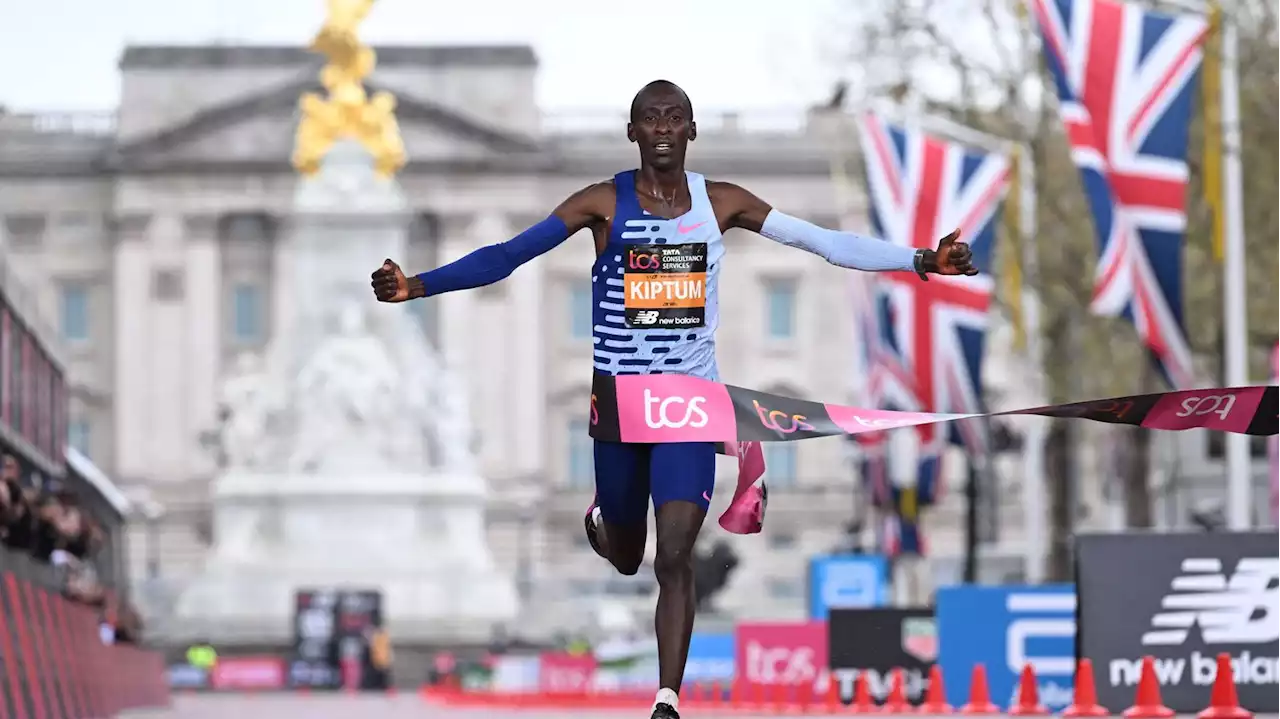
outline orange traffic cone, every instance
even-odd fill
[[[1159,683],[1155,672],[1154,659],[1150,654],[1143,657],[1138,685],[1134,705],[1123,712],[1124,719],[1167,719],[1174,716],[1174,712],[1169,708],[1163,705],[1160,693]]]
[[[1008,710],[1008,714],[1012,716],[1045,716],[1049,714],[1048,710],[1039,702],[1037,680],[1032,666],[1028,663],[1024,665],[1020,675],[1017,698],[1013,705]]]
[[[754,707],[757,709],[761,709],[768,706],[768,694],[767,685],[760,683],[755,683],[754,700]]]
[[[831,714],[837,714],[842,707],[843,703],[840,691],[840,683],[833,674],[829,674],[825,696],[825,701],[826,713]]]
[[[970,715],[993,715],[1000,714],[1000,708],[991,701],[985,666],[980,663],[976,663],[972,671],[969,698],[969,702],[960,708],[960,713]]]
[[[867,679],[865,673],[860,673],[855,677],[854,686],[854,691],[852,701],[849,707],[849,713],[862,714],[877,712],[877,708],[871,696]]]
[[[771,696],[768,705],[772,710],[776,712],[784,710],[787,706],[789,702],[790,687],[781,683],[770,685],[770,690]]]
[[[802,713],[808,713],[813,701],[815,689],[814,681],[809,680],[805,680],[796,686],[796,704]]]
[[[889,693],[880,708],[880,713],[908,713],[913,710],[906,697],[903,669],[899,668],[894,668],[891,673]]]
[[[940,665],[934,664],[930,670],[928,687],[924,701],[916,709],[917,713],[934,715],[949,714],[954,711],[952,706],[945,702],[945,687],[942,676]]]
[[[1070,718],[1104,717],[1109,715],[1109,711],[1097,703],[1097,695],[1093,670],[1090,658],[1084,658],[1079,661],[1074,682],[1074,688],[1073,703],[1064,710],[1062,716]]]
[[[1239,705],[1230,656],[1224,652],[1217,655],[1217,666],[1215,679],[1211,692],[1210,705],[1198,714],[1198,719],[1252,719],[1254,714]]]

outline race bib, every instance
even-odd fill
[[[666,245],[628,245],[624,268],[625,300],[625,319],[628,327],[639,329],[673,328],[677,329],[698,328],[705,326],[707,255],[707,243],[687,243]]]

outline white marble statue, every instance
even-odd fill
[[[263,362],[249,356],[237,362],[221,389],[226,418],[220,434],[226,462],[214,486],[214,543],[207,565],[179,598],[173,642],[211,631],[227,641],[289,641],[294,590],[355,585],[383,590],[391,633],[406,640],[438,642],[485,642],[493,624],[512,621],[518,607],[514,583],[495,563],[486,539],[484,514],[487,490],[472,449],[472,428],[463,383],[453,378],[409,314],[376,303],[368,288],[368,271],[385,258],[403,255],[410,217],[398,185],[372,176],[367,156],[362,162],[347,149],[337,149],[318,176],[300,182],[280,250],[290,271],[277,276],[272,341]]]
[[[281,397],[278,387],[271,387],[272,379],[266,373],[259,357],[247,351],[236,358],[233,371],[224,381],[219,399],[221,407],[226,414],[220,435],[221,448],[227,465],[231,467],[254,468],[264,465],[269,447],[268,439],[268,426],[272,414],[279,410]]]
[[[361,307],[347,306],[339,311],[339,331],[323,341],[302,366],[294,383],[295,442],[288,456],[288,471],[306,474],[394,469],[419,460],[415,457],[394,456],[391,450],[406,451],[405,443],[396,441],[413,427],[399,413],[400,373],[378,339],[365,331]]]

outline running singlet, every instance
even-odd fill
[[[714,336],[718,323],[718,274],[724,250],[721,234],[708,196],[704,176],[686,171],[692,209],[673,220],[656,217],[641,209],[636,195],[634,170],[615,175],[616,207],[606,248],[593,265],[592,280],[594,370],[611,375],[642,374],[680,374],[718,381]]]

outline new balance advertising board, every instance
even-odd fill
[[[1231,656],[1240,704],[1253,712],[1277,712],[1277,657],[1280,634],[1280,589],[1276,589],[1280,570],[1275,532],[1083,535],[1076,542],[1079,650],[1094,662],[1100,702],[1115,712],[1131,704],[1143,654],[1153,655],[1165,705],[1179,712],[1196,712],[1207,706],[1216,670],[1216,655],[1224,651]]]
[[[878,702],[888,695],[891,669],[898,668],[904,669],[906,694],[911,703],[918,704],[926,691],[929,670],[938,657],[938,639],[933,609],[859,609],[831,610],[828,621],[828,649],[832,676],[840,685],[841,694],[847,702],[852,696],[854,683],[858,674],[866,674],[869,691]]]
[[[888,589],[888,563],[883,555],[850,555],[815,556],[809,563],[809,604],[810,620],[825,620],[829,611],[835,609],[868,608],[882,606],[886,601]]]
[[[1075,663],[1076,601],[1074,587],[1070,585],[1042,585],[1038,586],[953,586],[937,591],[936,606],[939,645],[938,660],[943,669],[948,703],[959,706],[968,701],[972,667],[979,662],[987,668],[990,691],[994,701],[1001,706],[1010,706],[1023,665],[1031,664],[1037,677],[1040,700],[1055,713],[1071,703]]]

